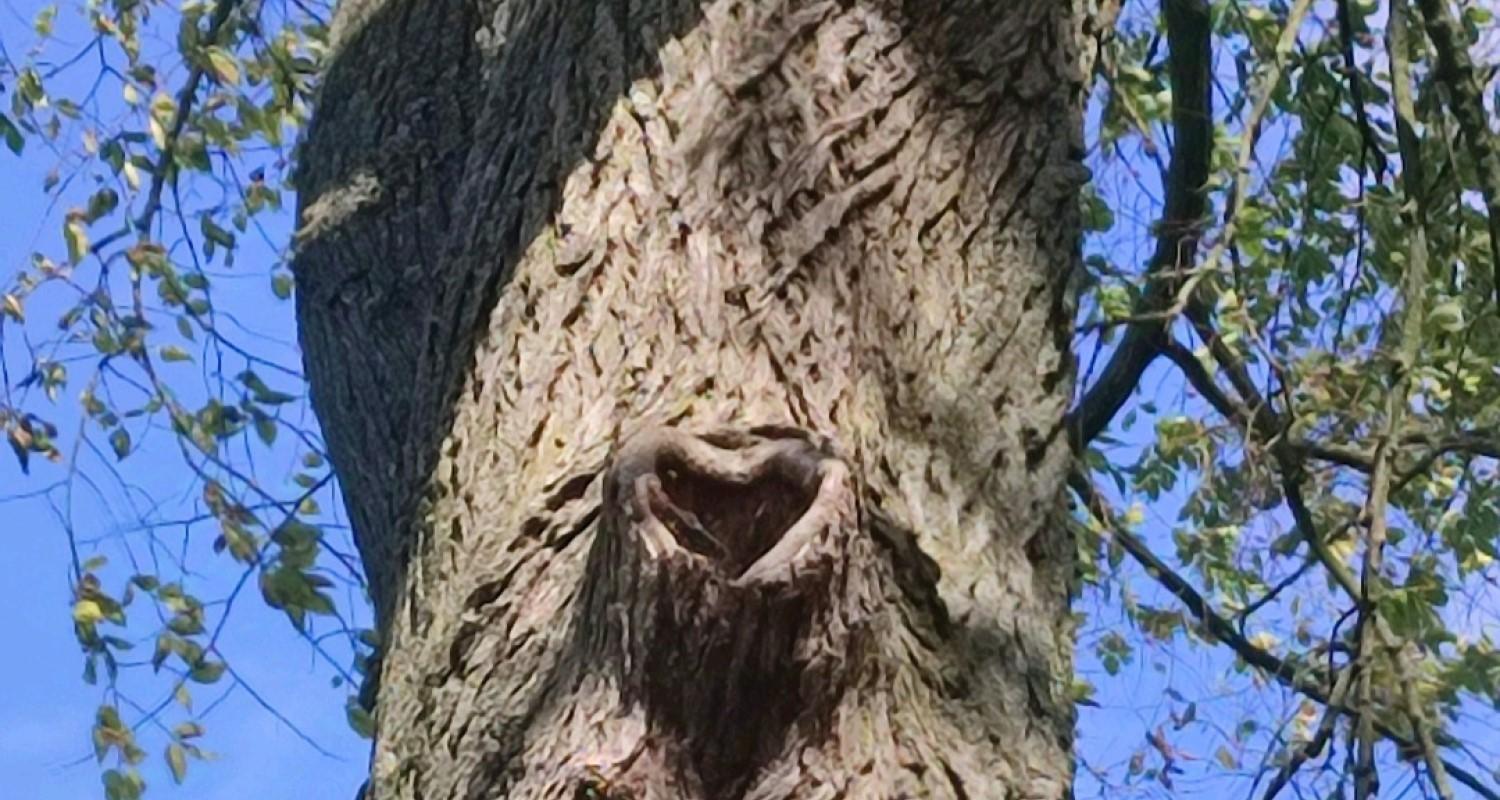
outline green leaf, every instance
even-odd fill
[[[146,784],[133,769],[123,773],[118,770],[111,769],[101,774],[107,800],[140,800]]]
[[[286,273],[276,273],[272,279],[272,289],[273,293],[278,299],[285,300],[289,299],[292,293],[293,287],[293,280],[291,275]]]
[[[1113,210],[1091,189],[1086,189],[1083,193],[1082,200],[1083,222],[1085,230],[1091,232],[1106,232],[1112,229],[1116,222]]]
[[[349,726],[362,738],[373,739],[375,728],[373,716],[360,704],[358,698],[351,696],[346,705],[346,715]]]
[[[238,62],[232,54],[220,47],[212,47],[207,49],[207,56],[214,74],[222,84],[233,85],[238,83],[240,78],[240,71]]]
[[[21,155],[25,143],[21,132],[13,122],[5,114],[0,114],[0,138],[4,139],[7,147],[16,155]]]
[[[288,403],[296,400],[296,396],[273,390],[257,375],[253,371],[247,370],[239,374],[239,379],[251,392],[256,401],[270,405],[278,405]]]
[[[28,67],[22,69],[16,80],[15,87],[17,97],[26,101],[28,107],[32,107],[41,102],[45,97],[45,91],[41,81],[41,76],[34,68]]]
[[[255,413],[255,429],[262,442],[268,446],[273,445],[276,439],[278,430],[278,426],[275,420],[269,416],[262,413]]]
[[[56,4],[51,4],[41,9],[34,17],[33,22],[33,28],[39,37],[46,38],[52,34],[55,19],[58,9]]]
[[[160,353],[162,360],[166,362],[180,362],[191,361],[192,357],[181,348],[173,345],[169,345],[161,348]]]
[[[125,149],[118,141],[112,140],[102,145],[98,156],[100,160],[109,165],[115,174],[119,174],[125,166]]]
[[[174,781],[180,785],[184,780],[187,767],[185,750],[181,744],[173,742],[167,748],[165,756]]]
[[[72,615],[75,622],[86,625],[91,625],[103,620],[105,616],[101,603],[95,599],[79,599],[74,605]]]
[[[64,228],[64,235],[71,264],[79,264],[88,253],[90,243],[87,231],[83,222],[84,216],[82,212],[75,212],[70,214]]]
[[[157,637],[151,663],[153,667],[153,671],[159,671],[161,666],[174,650],[175,637],[165,633]]]
[[[86,214],[89,221],[97,221],[112,212],[118,207],[119,201],[118,193],[111,188],[105,187],[90,197]]]
[[[200,229],[202,234],[211,242],[227,248],[235,247],[236,240],[233,234],[220,226],[213,220],[209,214],[202,214],[200,218]]]
[[[1437,305],[1430,311],[1428,318],[1442,330],[1448,333],[1458,333],[1463,331],[1465,327],[1465,317],[1462,303],[1456,300],[1447,300]]]
[[[201,609],[192,609],[188,611],[176,614],[168,621],[167,626],[172,632],[183,636],[189,636],[204,632],[204,627]]]
[[[308,596],[305,606],[307,610],[314,613],[328,616],[332,616],[336,613],[333,601],[325,594],[321,592],[313,592]]]
[[[119,427],[112,432],[109,437],[110,444],[118,460],[122,460],[129,455],[131,448],[131,438],[129,433],[123,427]]]
[[[5,293],[0,299],[0,312],[18,322],[25,322],[25,317],[24,310],[20,298],[13,294]]]
[[[226,669],[226,664],[219,662],[204,660],[199,663],[190,670],[189,677],[195,682],[203,684],[213,684],[221,678]]]

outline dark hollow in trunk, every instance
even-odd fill
[[[640,432],[615,455],[605,483],[605,517],[587,569],[575,651],[567,660],[620,686],[620,704],[640,707],[648,731],[640,749],[611,774],[608,765],[590,766],[588,780],[602,779],[631,796],[651,796],[670,787],[694,797],[740,797],[764,765],[788,743],[788,730],[796,726],[795,742],[812,743],[826,738],[837,699],[829,690],[840,687],[865,623],[841,624],[859,618],[850,589],[875,577],[849,574],[850,536],[857,534],[848,469],[807,440],[716,432],[699,438],[670,428]],[[639,774],[631,771],[636,762],[651,765]]]

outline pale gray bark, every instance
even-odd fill
[[[375,798],[915,798],[1064,797],[1071,779],[1071,544],[1058,518],[1070,455],[1062,422],[1072,387],[1069,278],[1078,261],[1077,190],[1082,180],[1078,17],[1066,2],[934,0],[509,0],[487,3],[347,0],[340,12],[337,54],[306,150],[298,305],[314,396],[356,526],[385,641],[371,792]]]

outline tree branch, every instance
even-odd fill
[[[1181,344],[1173,340],[1163,343],[1161,351],[1183,374],[1193,388],[1221,415],[1231,422],[1247,429],[1253,425],[1254,414],[1238,400],[1233,398],[1222,389],[1208,370],[1191,351]]]
[[[1404,441],[1397,419],[1369,454],[1360,449],[1293,439],[1285,422],[1258,389],[1246,364],[1216,333],[1210,305],[1196,293],[1195,285],[1209,275],[1234,237],[1234,215],[1248,170],[1261,113],[1280,79],[1282,62],[1295,40],[1309,1],[1297,2],[1282,33],[1275,60],[1265,79],[1265,93],[1247,120],[1245,138],[1226,209],[1223,235],[1202,267],[1186,280],[1164,278],[1184,274],[1182,249],[1163,250],[1168,243],[1196,248],[1196,229],[1172,226],[1174,205],[1203,196],[1178,185],[1188,152],[1180,135],[1169,173],[1167,208],[1143,293],[1132,314],[1133,321],[1102,375],[1067,420],[1075,448],[1080,450],[1109,425],[1158,353],[1169,357],[1215,410],[1269,447],[1277,462],[1288,507],[1314,558],[1355,602],[1365,623],[1361,650],[1373,658],[1377,631],[1388,649],[1400,645],[1381,626],[1373,610],[1377,587],[1386,497],[1415,473],[1393,480],[1397,444]],[[1303,497],[1308,458],[1317,458],[1372,473],[1371,494],[1364,517],[1372,522],[1363,582],[1328,548]],[[1117,530],[1117,541],[1157,580],[1190,608],[1213,637],[1226,643],[1248,663],[1266,671],[1285,684],[1329,706],[1326,675],[1319,681],[1255,646],[1214,611],[1187,581],[1167,567],[1138,539],[1115,523],[1106,508],[1102,517]],[[1329,710],[1352,715],[1363,732],[1355,795],[1368,797],[1374,786],[1370,745],[1375,732],[1425,756],[1439,795],[1451,797],[1446,777],[1452,774],[1488,798],[1496,795],[1441,759],[1414,696],[1407,699],[1405,712],[1413,737],[1397,734],[1375,717],[1369,674],[1361,675],[1359,700],[1354,711],[1339,708],[1336,697]],[[1191,351],[1171,339],[1167,329],[1174,317],[1184,312],[1233,389],[1227,391]],[[1185,13],[1186,3],[1167,3],[1168,34],[1173,46],[1173,92],[1178,96],[1179,61],[1185,28],[1173,29],[1174,15]],[[1497,443],[1477,436],[1441,442],[1450,449],[1500,453]],[[1094,509],[1100,502],[1080,472],[1069,480]],[[1405,183],[1420,185],[1420,164],[1413,159]],[[1428,466],[1442,451],[1436,451],[1422,459]],[[1408,311],[1408,322],[1417,323],[1421,314]],[[1291,777],[1287,771],[1277,781],[1276,790]],[[1497,282],[1500,278],[1500,258],[1497,254]],[[1173,120],[1181,131],[1185,123]]]
[[[1244,364],[1219,338],[1206,311],[1198,307],[1190,312],[1195,329],[1208,343],[1217,363],[1230,376],[1237,390],[1244,395],[1243,401],[1232,398],[1221,388],[1197,358],[1183,346],[1174,342],[1164,345],[1163,350],[1190,382],[1218,412],[1245,429],[1247,437],[1255,437],[1270,448],[1281,476],[1282,490],[1296,527],[1315,557],[1342,588],[1358,601],[1361,595],[1352,572],[1328,549],[1326,540],[1318,533],[1316,523],[1303,495],[1306,473],[1299,446],[1285,437],[1285,423],[1255,387]]]
[[[1418,0],[1427,33],[1435,48],[1437,60],[1434,76],[1446,89],[1449,109],[1459,123],[1475,166],[1482,195],[1487,206],[1492,262],[1492,281],[1497,303],[1500,303],[1500,140],[1489,126],[1489,117],[1483,103],[1484,86],[1477,74],[1466,44],[1462,39],[1462,27],[1445,0]]]
[[[1409,722],[1419,744],[1438,795],[1445,800],[1453,800],[1452,789],[1425,719],[1425,713],[1411,690],[1413,682],[1400,653],[1400,642],[1382,634],[1378,600],[1384,594],[1383,553],[1388,537],[1388,510],[1395,456],[1393,451],[1405,420],[1413,370],[1420,354],[1426,289],[1429,278],[1425,182],[1420,143],[1415,131],[1416,113],[1411,91],[1407,10],[1405,1],[1391,6],[1387,29],[1391,79],[1400,154],[1402,160],[1401,187],[1407,199],[1402,214],[1407,226],[1408,255],[1401,293],[1404,303],[1395,381],[1386,398],[1385,430],[1376,447],[1365,512],[1368,523],[1361,587],[1362,607],[1360,625],[1363,652],[1373,657],[1377,640],[1386,643],[1402,689]],[[1373,682],[1368,670],[1360,679],[1360,761],[1364,769],[1356,778],[1356,799],[1361,800],[1374,795],[1374,789],[1360,779],[1373,775],[1373,715],[1369,705]]]
[[[1406,447],[1424,445],[1429,449],[1418,461],[1422,463],[1428,463],[1437,458],[1452,453],[1463,453],[1500,460],[1500,435],[1493,431],[1477,430],[1447,434],[1407,433],[1399,438],[1400,444]],[[1375,456],[1373,452],[1304,439],[1294,439],[1291,445],[1306,457],[1344,466],[1366,473],[1373,471],[1375,464]]]
[[[1212,60],[1211,41],[1212,33],[1208,5],[1202,0],[1171,0],[1163,4],[1170,50],[1170,78],[1173,102],[1174,145],[1166,180],[1166,199],[1155,251],[1147,267],[1145,288],[1133,315],[1151,317],[1169,308],[1181,281],[1163,279],[1164,273],[1179,274],[1192,259],[1207,207],[1207,184],[1213,137],[1211,83]],[[1067,418],[1067,428],[1076,451],[1081,449],[1105,430],[1135,389],[1149,364],[1153,361],[1169,320],[1165,317],[1129,326],[1102,374]]]
[[[1333,690],[1315,736],[1302,747],[1298,748],[1293,757],[1283,765],[1263,796],[1263,800],[1273,800],[1280,791],[1284,788],[1307,761],[1318,756],[1331,738],[1336,720],[1339,715],[1338,708],[1343,705],[1354,668],[1350,667],[1340,671]]]
[[[1348,82],[1357,125],[1361,134],[1361,176],[1364,172],[1363,163],[1368,156],[1375,160],[1375,176],[1378,184],[1389,169],[1387,159],[1368,117],[1363,88],[1363,78],[1355,56],[1353,23],[1348,0],[1337,0],[1337,16],[1339,31],[1340,48],[1344,63],[1344,69]]]

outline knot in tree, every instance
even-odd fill
[[[867,621],[859,590],[869,587],[870,548],[859,539],[853,486],[847,466],[801,432],[788,429],[720,430],[699,436],[666,427],[635,434],[614,456],[605,483],[605,515],[585,579],[588,595],[579,629],[585,651],[577,660],[619,686],[624,704],[640,706],[647,733],[640,747],[650,756],[594,769],[611,777],[611,786],[646,788],[666,781],[704,798],[738,797],[764,764],[789,745],[823,738]]]

